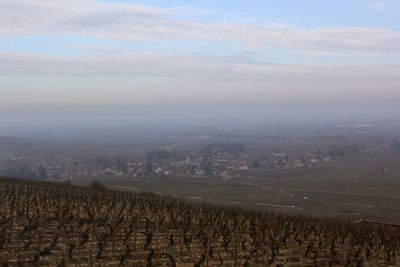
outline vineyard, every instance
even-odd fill
[[[146,193],[132,193],[72,186],[71,185],[0,178],[0,266],[400,266],[399,250],[400,238],[400,227],[389,225],[361,222],[357,223],[336,219],[320,219],[297,215],[288,215],[172,198],[166,198]]]

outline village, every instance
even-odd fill
[[[8,153],[13,166],[0,166],[0,174],[7,176],[35,179],[62,180],[71,180],[75,178],[81,178],[124,177],[134,179],[139,179],[154,176],[170,176],[194,178],[207,177],[218,177],[224,179],[231,179],[233,174],[238,176],[238,171],[244,171],[250,169],[274,169],[307,168],[315,167],[322,163],[362,154],[372,153],[383,148],[366,144],[335,148],[325,151],[320,150],[295,154],[281,151],[275,151],[271,153],[257,153],[246,150],[244,143],[209,143],[201,145],[199,149],[185,150],[179,150],[168,147],[161,150],[152,150],[140,156],[109,155],[105,154],[96,157],[86,156],[75,159],[55,153],[47,155],[48,162],[42,160],[35,164],[24,162],[24,158],[32,160],[29,156],[23,157],[14,153]]]
[[[100,157],[79,162],[69,162],[57,165],[51,164],[42,164],[31,171],[52,180],[69,180],[75,177],[131,177],[132,179],[143,178],[150,176],[177,176],[197,178],[204,177],[219,177],[225,179],[231,178],[232,172],[242,170],[267,168],[272,169],[282,169],[306,167],[310,168],[321,162],[328,162],[333,159],[325,153],[319,151],[298,156],[293,156],[283,152],[275,152],[267,156],[257,155],[247,152],[230,153],[226,152],[216,151],[209,153],[182,151],[183,152],[157,151],[150,151],[146,157],[129,160],[119,157],[112,159],[104,157]]]

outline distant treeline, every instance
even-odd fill
[[[114,160],[110,160],[109,158],[103,157],[99,157],[93,160],[97,164],[98,164],[104,168],[110,168],[114,167],[118,170],[123,172],[126,173],[128,169],[128,162],[126,159],[119,157],[115,157]]]
[[[207,155],[215,153],[221,153],[238,154],[245,151],[245,147],[243,143],[239,142],[240,143],[230,143],[232,142],[222,143],[223,142],[218,143],[209,143],[201,146],[199,152],[202,154],[207,154]],[[156,150],[152,151],[149,151],[146,156],[146,160],[167,160],[173,158],[178,158],[183,155],[175,151],[161,150]]]
[[[230,142],[224,143],[220,142],[222,143],[210,143],[202,146],[200,150],[204,154],[221,153],[238,154],[243,152],[245,151],[245,147],[243,143],[239,142],[240,143],[232,143]]]
[[[400,143],[398,142],[396,142],[392,144],[391,147],[392,149],[397,151],[400,152]]]
[[[14,177],[31,179],[35,180],[36,179],[47,179],[48,177],[45,167],[43,165],[39,165],[37,169],[34,169],[24,164],[20,166],[9,167],[0,173],[0,175],[2,175],[8,177]]]
[[[146,156],[147,160],[159,160],[168,159],[172,158],[176,156],[176,152],[173,152],[165,150],[155,150],[153,151],[149,151]]]
[[[354,145],[337,147],[335,146],[331,146],[327,153],[330,157],[343,157],[356,155],[360,153],[361,149],[358,144],[352,144]]]

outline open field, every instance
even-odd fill
[[[234,172],[231,180],[223,180],[219,178],[156,177],[150,177],[138,179],[119,177],[104,177],[99,180],[109,186],[127,190],[141,190],[157,192],[166,195],[208,200],[257,208],[265,208],[330,217],[346,217],[356,219],[365,219],[377,221],[399,223],[400,219],[400,159],[399,154],[386,153],[369,157],[360,157],[332,162],[322,163],[311,168],[300,168],[276,170],[259,169]],[[90,180],[80,179],[77,183],[86,183]]]
[[[117,135],[121,138],[112,138],[115,135],[96,137],[89,141],[89,133],[86,139],[81,137],[71,140],[32,139],[4,137],[0,139],[0,167],[10,166],[18,169],[24,164],[31,166],[43,164],[66,165],[66,172],[73,167],[76,162],[83,162],[98,157],[114,158],[119,157],[129,160],[145,156],[146,152],[154,149],[191,150],[195,151],[206,142],[243,141],[249,153],[268,155],[274,151],[282,151],[290,155],[300,155],[313,151],[328,149],[331,145],[340,146],[348,146],[354,144],[368,144],[379,149],[361,155],[348,157],[344,159],[336,159],[330,162],[320,162],[309,167],[286,169],[253,169],[242,171],[232,171],[230,180],[224,180],[220,177],[202,178],[148,175],[140,178],[131,178],[127,176],[71,176],[74,184],[87,184],[94,179],[100,180],[108,186],[121,190],[135,191],[140,190],[153,192],[174,197],[182,197],[192,199],[199,199],[260,209],[269,209],[295,213],[309,214],[328,217],[344,217],[356,220],[363,219],[385,222],[400,223],[400,154],[390,150],[390,145],[399,133],[397,127],[394,132],[382,132],[381,128],[374,132],[347,132],[341,135],[340,130],[330,135],[300,135],[295,137],[275,136],[272,132],[268,135],[254,133],[241,135],[235,132],[206,134],[207,132],[192,135],[175,133],[156,134],[143,132]]]

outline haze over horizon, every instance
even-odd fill
[[[400,95],[400,0],[356,0],[250,1],[198,1],[68,0],[62,1],[40,0],[0,0],[0,119],[3,126],[56,125],[124,123],[128,120],[132,122],[247,121],[285,122],[342,119],[391,119],[396,117]]]

